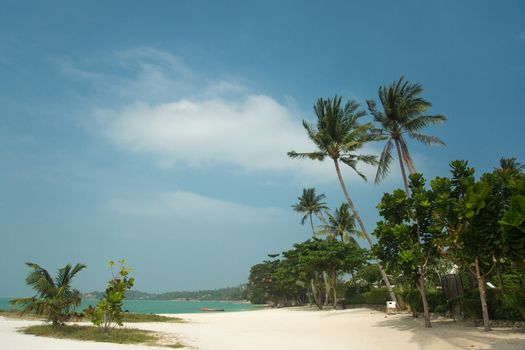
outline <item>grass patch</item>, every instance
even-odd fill
[[[131,313],[125,313],[124,316],[123,323],[127,322],[131,323],[138,322],[167,322],[180,323],[184,323],[183,319],[176,317],[170,317],[153,314]]]
[[[170,317],[153,314],[131,313],[124,313],[123,323],[127,323],[148,322],[161,322],[182,323],[186,322],[182,319],[177,317]],[[45,318],[41,316],[30,313],[20,314],[20,312],[16,310],[0,310],[0,316],[11,318],[21,319],[28,320],[45,320]],[[85,317],[80,319],[73,317],[70,321],[82,321],[91,322],[90,319]]]
[[[185,346],[179,342],[171,343],[166,343],[166,339],[162,334],[150,331],[130,328],[119,328],[111,329],[108,333],[104,333],[102,328],[91,326],[81,326],[75,325],[56,327],[49,325],[37,325],[24,328],[20,331],[25,334],[63,339],[68,339],[124,344],[143,344],[155,346],[160,346],[174,348],[181,348]]]

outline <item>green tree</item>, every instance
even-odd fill
[[[374,247],[374,251],[385,264],[388,269],[398,270],[415,285],[420,294],[423,307],[426,327],[431,327],[429,309],[426,293],[426,278],[429,268],[439,256],[438,239],[442,232],[441,226],[434,220],[432,204],[434,200],[432,192],[425,189],[425,181],[421,174],[410,175],[409,185],[413,195],[408,197],[408,193],[398,189],[391,194],[386,193],[378,206],[380,215],[384,218],[378,224],[374,233],[378,239],[378,244]]]
[[[409,169],[410,174],[414,174],[416,170],[405,139],[405,134],[414,139],[427,145],[445,145],[443,141],[436,137],[423,134],[419,131],[429,125],[438,124],[446,121],[446,117],[442,115],[427,115],[426,113],[432,104],[420,96],[423,91],[422,85],[414,84],[402,77],[388,86],[381,86],[378,93],[383,111],[379,111],[374,100],[367,100],[369,110],[380,127],[377,131],[387,141],[380,157],[375,182],[378,183],[388,175],[392,158],[392,150],[395,145],[405,187],[408,194],[409,189],[405,166]]]
[[[487,302],[486,279],[505,257],[508,251],[504,235],[506,221],[504,216],[511,203],[512,188],[515,178],[497,170],[492,173],[484,173],[478,182],[474,177],[474,169],[468,166],[467,161],[453,161],[451,163],[452,179],[436,178],[432,183],[432,188],[436,194],[435,201],[436,208],[435,217],[441,221],[446,233],[442,250],[456,265],[464,267],[470,271],[477,281],[485,330],[490,330],[489,310]]]
[[[251,267],[248,282],[249,299],[252,304],[264,304],[272,300],[275,295],[275,284],[272,277],[280,263],[279,258],[274,260],[266,260]],[[271,258],[275,258],[277,256],[272,254]]]
[[[11,300],[12,305],[22,305],[22,313],[32,312],[38,315],[43,315],[55,326],[61,325],[71,317],[72,313],[72,309],[80,305],[81,299],[80,291],[71,288],[71,283],[74,276],[87,266],[82,264],[76,264],[73,268],[70,263],[58,270],[57,276],[53,279],[47,270],[34,263],[28,262],[25,264],[33,270],[26,276],[26,283],[34,289],[37,293],[35,296],[27,298],[20,298]]]
[[[308,188],[303,190],[302,196],[298,197],[298,203],[291,206],[296,211],[304,214],[301,220],[301,224],[304,225],[307,218],[309,218],[312,230],[312,234],[315,234],[314,226],[312,216],[315,215],[321,219],[322,211],[328,209],[325,202],[322,201],[326,196],[323,194],[316,195],[315,188]]]
[[[356,154],[366,143],[378,139],[372,132],[373,127],[371,123],[360,124],[360,119],[366,115],[365,111],[359,109],[359,104],[352,100],[348,101],[343,107],[341,103],[341,97],[336,96],[332,99],[319,99],[314,107],[317,123],[313,125],[303,121],[303,125],[310,139],[317,148],[317,151],[302,153],[294,151],[288,152],[288,156],[293,159],[308,159],[320,161],[330,158],[333,162],[337,176],[347,202],[363,234],[372,248],[373,242],[356,207],[351,199],[341,173],[340,162],[349,166],[360,176],[366,180],[365,176],[357,170],[357,164],[361,162],[373,165],[377,164],[376,156],[365,154]],[[387,276],[379,262],[378,264],[383,279],[389,290],[391,299],[397,301]]]
[[[123,325],[123,312],[122,308],[126,293],[129,290],[134,286],[134,278],[128,276],[132,269],[125,266],[125,260],[121,259],[119,262],[120,266],[118,272],[114,273],[113,268],[116,264],[114,261],[110,261],[108,265],[110,266],[113,278],[108,283],[104,297],[98,302],[96,307],[94,308],[90,305],[85,311],[87,315],[91,317],[92,323],[97,326],[101,326],[106,333],[114,324],[121,326]]]

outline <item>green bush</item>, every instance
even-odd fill
[[[525,320],[521,311],[523,311],[523,300],[519,300],[511,293],[504,294],[500,289],[489,289],[487,292],[487,300],[489,315],[490,319],[500,320],[523,321]],[[481,302],[477,290],[472,290],[471,293],[466,294],[461,300],[461,304],[466,317],[473,319],[478,319],[482,318]]]
[[[366,292],[354,293],[353,289],[349,288],[346,292],[345,297],[345,301],[347,305],[354,304],[362,304],[381,305],[385,305],[389,299],[389,293],[387,288],[373,288]]]
[[[447,301],[445,297],[441,291],[435,290],[428,290],[426,294],[430,312],[440,313],[444,313],[448,310]],[[402,302],[409,305],[411,309],[417,312],[423,312],[423,307],[420,292],[415,289],[406,290],[398,291],[398,294],[401,298]]]

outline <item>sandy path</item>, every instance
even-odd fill
[[[335,311],[312,311],[296,308],[229,313],[175,315],[191,321],[185,324],[163,323],[151,323],[133,324],[134,327],[175,334],[191,348],[203,350],[318,350],[326,349],[335,350],[361,349],[370,350],[382,349],[397,350],[426,349],[430,350],[453,349],[491,349],[504,350],[525,349],[525,332],[499,329],[486,333],[479,329],[447,320],[435,321],[432,329],[425,329],[419,320],[415,321],[407,315],[396,315],[385,318],[385,313],[362,309]],[[121,345],[49,339],[17,334],[15,328],[36,322],[0,319],[0,350],[27,350],[32,349],[45,350],[80,349],[114,350],[119,349],[153,350],[157,347]]]

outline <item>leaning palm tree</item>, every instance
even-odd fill
[[[57,276],[53,279],[48,271],[36,264],[28,262],[27,264],[32,270],[26,278],[26,283],[34,289],[37,293],[34,297],[22,298],[11,300],[11,304],[23,306],[21,313],[32,312],[38,315],[44,315],[55,326],[61,325],[70,318],[72,308],[79,306],[81,299],[80,292],[75,289],[71,289],[71,282],[74,276],[87,266],[82,264],[76,264],[74,268],[69,264],[58,270]]]
[[[355,229],[355,217],[350,212],[348,203],[342,203],[340,207],[335,209],[334,215],[326,211],[327,220],[323,220],[324,222],[317,234],[326,236],[333,239],[340,238],[342,242],[347,242],[358,245],[358,244],[354,237],[364,238],[361,232]]]
[[[384,111],[377,110],[375,100],[367,100],[369,110],[380,127],[377,131],[387,142],[381,154],[375,179],[376,184],[388,175],[393,157],[392,150],[395,145],[406,192],[409,194],[408,182],[405,170],[405,165],[411,174],[415,173],[415,167],[406,142],[405,135],[427,145],[446,145],[439,137],[422,134],[420,130],[429,125],[442,123],[448,119],[442,115],[426,115],[426,111],[433,105],[419,95],[424,91],[420,84],[412,84],[403,77],[396,81],[389,86],[383,86],[379,88],[379,98]]]
[[[321,219],[322,211],[328,209],[325,202],[321,201],[327,197],[323,194],[316,195],[315,188],[308,188],[303,190],[302,196],[298,197],[299,203],[292,205],[293,209],[298,212],[305,213],[301,220],[301,224],[304,225],[307,219],[309,218],[312,230],[312,234],[316,234],[315,233],[312,216],[315,215]]]
[[[372,134],[372,123],[360,124],[359,119],[366,115],[365,111],[359,109],[359,104],[351,100],[341,107],[341,97],[336,96],[332,99],[319,99],[314,107],[317,123],[313,125],[303,121],[303,125],[307,132],[308,136],[317,148],[314,152],[299,153],[295,151],[288,152],[288,156],[293,159],[308,159],[322,161],[329,158],[333,161],[338,178],[345,197],[352,212],[359,225],[361,231],[372,248],[373,242],[365,227],[362,219],[349,194],[341,173],[340,162],[349,166],[360,176],[366,180],[365,176],[357,170],[358,161],[377,166],[377,159],[375,155],[359,154],[354,153],[362,148],[366,143],[377,139],[377,135]],[[389,290],[392,300],[397,301],[384,269],[378,264],[384,281]]]

